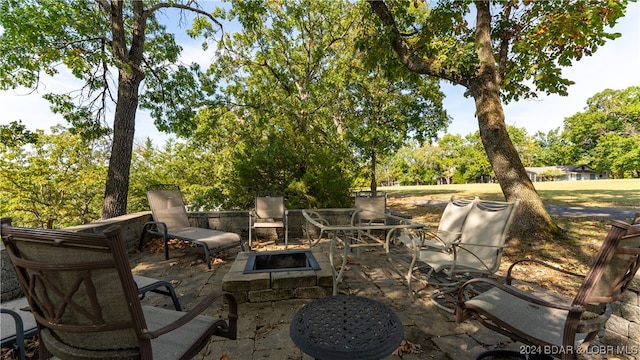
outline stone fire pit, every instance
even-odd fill
[[[230,270],[223,278],[222,289],[234,294],[238,302],[257,302],[274,301],[297,298],[304,299],[314,299],[331,295],[333,283],[331,267],[329,260],[318,248],[304,249],[267,252],[242,252],[238,254]],[[309,261],[301,260],[306,256],[305,252],[312,255]]]

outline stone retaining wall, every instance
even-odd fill
[[[122,229],[122,237],[127,251],[132,252],[137,248],[144,224],[152,220],[151,211],[129,214],[105,220],[100,220],[89,224],[70,227],[63,230],[71,231],[97,233],[105,230],[112,225],[119,225]],[[223,211],[221,212],[201,212],[189,213],[190,221],[193,226],[206,227],[203,221],[207,221],[209,228],[218,230],[239,233],[244,241],[248,240],[249,211]],[[13,267],[3,246],[0,241],[1,288],[1,303],[23,295]],[[301,210],[291,210],[289,214],[289,238],[303,238],[303,227],[305,223]],[[267,238],[275,238],[276,232],[272,229],[260,229],[259,236]],[[317,229],[309,229],[313,236],[318,236]]]
[[[606,324],[604,338],[604,343],[612,348],[606,351],[610,355],[625,355],[630,357],[640,359],[640,273],[638,273],[625,293],[621,302],[615,305],[613,314]]]

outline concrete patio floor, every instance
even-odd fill
[[[339,287],[340,294],[363,296],[379,301],[389,306],[397,313],[403,324],[405,342],[397,351],[382,360],[404,359],[415,360],[474,359],[481,352],[492,349],[508,349],[517,351],[523,344],[485,328],[473,319],[457,324],[454,315],[443,311],[433,304],[429,298],[431,287],[421,291],[416,299],[412,301],[407,288],[389,262],[382,247],[362,249],[349,257],[347,270]],[[205,360],[311,360],[312,358],[297,348],[289,337],[289,326],[295,312],[314,299],[292,299],[288,300],[265,302],[245,302],[238,305],[239,318],[237,340],[212,337],[207,346],[194,358]],[[165,260],[163,251],[157,245],[155,253],[146,249],[130,256],[132,273],[169,281],[174,285],[184,310],[188,310],[197,304],[200,298],[215,290],[221,289],[224,275],[229,271],[240,249],[235,249],[218,255],[212,263],[212,269],[208,269],[201,253],[192,248],[170,249],[170,259]],[[170,297],[149,293],[142,303],[174,309]],[[626,360],[634,357],[583,354],[584,360]],[[405,248],[392,246],[392,257],[403,263],[411,257]],[[260,243],[256,251],[284,250],[283,241],[279,241],[276,247],[272,241]],[[221,302],[204,313],[216,317],[226,312]],[[308,248],[307,243],[297,239],[289,239],[289,249]],[[324,239],[317,245],[325,255],[329,255],[329,240]],[[597,346],[600,342],[596,339],[591,345]],[[516,359],[514,356],[499,359]]]
[[[363,249],[357,256],[350,257],[343,282],[339,286],[340,293],[367,297],[387,304],[399,315],[404,327],[406,345],[400,355],[390,355],[384,359],[472,359],[480,352],[497,347],[517,350],[519,345],[506,337],[491,331],[470,320],[460,324],[456,324],[454,315],[444,312],[432,304],[428,297],[429,289],[424,292],[412,303],[406,286],[392,269],[382,248]],[[262,359],[312,359],[296,347],[289,336],[289,325],[294,313],[313,299],[293,299],[280,301],[239,304],[239,322],[238,339],[233,341],[214,337],[196,359],[210,360],[227,359],[255,360]],[[221,289],[223,276],[230,268],[240,249],[230,251],[217,258],[211,270],[207,269],[201,254],[191,249],[171,249],[169,261],[164,259],[163,253],[152,253],[146,250],[130,256],[133,273],[165,280],[172,282],[183,306],[187,310],[194,306],[200,297],[215,289]],[[142,303],[172,308],[172,303],[167,297],[151,293]],[[305,248],[299,241],[290,239],[289,248]],[[323,240],[319,245],[323,252],[328,255],[328,240]],[[282,246],[268,245],[260,250],[282,250]],[[207,315],[217,316],[221,308],[208,310]],[[409,255],[398,253],[400,257]]]

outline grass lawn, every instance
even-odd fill
[[[501,268],[501,273],[505,271],[511,263],[520,258],[528,257],[540,259],[563,269],[584,274],[588,271],[591,261],[597,252],[610,227],[610,218],[572,218],[553,216],[557,224],[567,232],[567,238],[535,243],[522,239],[510,239],[509,246],[505,250]],[[617,208],[636,208],[640,212],[640,179],[627,179],[622,180],[567,181],[559,182],[544,182],[534,183],[543,201],[547,205]],[[413,219],[436,228],[444,207],[416,206],[429,200],[447,200],[453,195],[467,198],[477,196],[483,199],[505,200],[498,184],[463,184],[455,185],[384,187],[377,190],[387,192],[389,196],[389,208],[412,215]],[[526,275],[532,282],[562,293],[574,293],[578,284],[575,279],[559,276],[540,266],[532,266]]]
[[[546,205],[624,208],[640,208],[640,179],[623,179],[617,180],[560,181],[548,182],[537,182],[533,184]],[[477,196],[484,199],[505,200],[499,185],[500,184],[461,184],[447,185],[413,186],[381,187],[377,190],[387,192],[390,197],[417,197],[425,200],[432,199],[447,200],[453,195],[461,197],[472,197]]]

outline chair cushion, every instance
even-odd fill
[[[465,302],[465,306],[482,314],[488,316],[490,320],[493,320],[501,326],[505,326],[505,324],[519,332],[542,340],[552,345],[561,346],[565,320],[569,311],[539,306],[501,290],[497,288],[493,288]],[[584,336],[577,336],[577,340],[584,340]]]
[[[253,225],[254,228],[284,228],[284,222],[280,221],[255,221]]]
[[[161,359],[174,360],[180,358],[209,327],[219,319],[199,315],[187,324],[157,338],[152,340],[153,360]],[[177,311],[150,306],[143,306],[143,310],[147,326],[151,330],[155,330],[167,325],[184,315],[186,313]]]
[[[231,245],[237,245],[241,239],[239,235],[235,233],[226,232],[202,228],[192,227],[188,227],[175,230],[171,230],[169,233],[170,237],[174,237],[180,239],[188,241],[198,241],[206,244],[209,250],[223,247],[227,247]]]

